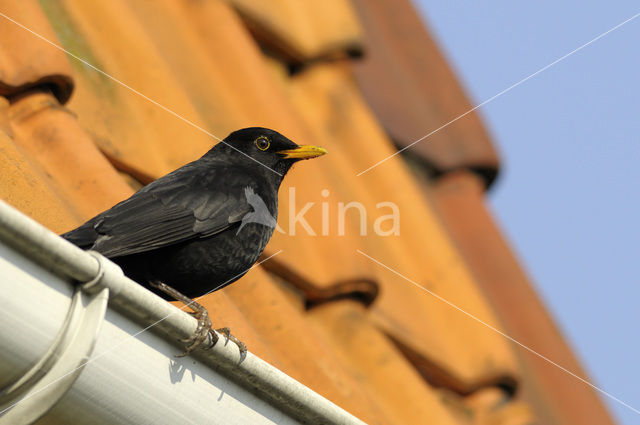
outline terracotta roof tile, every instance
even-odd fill
[[[3,172],[8,174],[3,179],[3,198],[47,226],[57,231],[63,231],[75,226],[85,218],[93,215],[132,193],[131,189],[121,178],[77,124],[76,120],[65,108],[61,107],[56,98],[45,92],[32,91],[21,94],[20,99],[10,106],[4,101],[4,114],[10,125],[10,134],[3,133],[3,152],[7,167],[2,167]]]
[[[353,0],[364,28],[367,53],[362,61],[354,65],[355,75],[365,97],[394,141],[401,147],[407,146],[471,109],[471,105],[455,76],[408,0]],[[417,143],[409,150],[420,156],[436,173],[464,167],[480,171],[490,184],[497,171],[498,158],[486,132],[476,113],[471,113],[428,137],[428,141]]]
[[[0,129],[0,178],[3,183],[0,187],[0,197],[4,200],[37,220],[44,225],[52,229],[61,231],[78,223],[78,219],[68,210],[65,200],[59,198],[52,190],[49,179],[45,176],[19,148],[9,128]],[[0,120],[8,121],[8,101],[0,96]]]
[[[254,269],[244,278],[226,290],[229,297],[242,312],[245,318],[277,357],[278,363],[284,371],[342,407],[369,423],[386,423],[383,412],[377,410],[376,405],[368,402],[347,366],[341,363],[327,343],[326,338],[308,325],[305,312],[288,298],[278,286],[260,269]]]
[[[69,106],[78,116],[79,122],[96,141],[102,150],[124,170],[139,174],[144,178],[156,178],[196,158],[210,148],[216,141],[206,134],[189,126],[158,106],[92,69],[74,61],[74,76],[78,89]],[[116,0],[108,2],[49,2],[46,11],[64,47],[148,97],[198,125],[206,126],[178,77],[172,70],[153,38],[145,30],[144,21],[140,22],[128,3]],[[211,100],[210,120],[214,119],[219,126],[231,130],[237,126],[236,118],[239,113],[233,106],[230,89],[219,85],[219,97]],[[216,85],[216,78],[211,78],[207,85]],[[220,98],[227,101],[216,103]],[[184,57],[189,57],[185,50]]]
[[[530,425],[536,423],[536,418],[528,405],[521,401],[506,401],[503,394],[497,388],[489,388],[478,391],[465,399],[465,404],[472,412],[474,419],[474,423],[480,425]]]
[[[429,418],[430,422],[442,425],[459,423],[446,405],[442,404],[440,395],[434,390],[406,360],[404,356],[384,334],[369,320],[368,313],[364,308],[353,301],[341,301],[324,305],[310,310],[310,316],[316,328],[320,329],[332,343],[331,347],[355,377],[373,404],[384,412],[398,424],[418,423],[419,418]]]
[[[347,69],[332,65],[316,66],[296,76],[291,83],[292,101],[330,152],[321,168],[305,166],[296,171],[288,183],[296,187],[296,202],[302,205],[307,201],[322,201],[319,190],[328,188],[336,201],[348,202],[354,200],[361,202],[369,214],[377,214],[376,203],[384,201],[394,202],[401,212],[404,226],[399,236],[379,237],[369,228],[367,237],[360,237],[357,222],[349,222],[345,237],[334,234],[319,237],[311,236],[299,229],[295,237],[277,234],[269,246],[285,250],[282,256],[292,263],[304,265],[304,272],[320,282],[327,283],[356,276],[375,276],[381,285],[381,295],[373,306],[378,323],[408,347],[442,367],[456,384],[468,389],[484,383],[507,377],[512,383],[517,373],[510,350],[503,338],[419,289],[355,252],[360,249],[411,278],[485,321],[499,327],[483,297],[447,237],[434,213],[425,202],[415,202],[424,196],[402,162],[396,157],[385,164],[385,172],[355,177],[357,172],[373,163],[375,157],[391,153],[390,143],[369,112],[351,78]],[[320,228],[322,209],[309,209],[308,220],[318,232]],[[288,200],[283,195],[281,202],[286,213]],[[440,324],[444,322],[449,323],[446,331]],[[321,257],[316,255],[318,249],[324,253]],[[473,352],[464,348],[472,345]]]
[[[588,378],[517,262],[484,204],[482,183],[471,173],[458,172],[441,179],[435,184],[433,195],[444,222],[454,238],[496,311],[501,318],[509,335],[580,376]],[[588,386],[529,352],[521,350],[519,354],[521,368],[525,373],[523,377],[524,396],[535,409],[537,415],[543,423],[556,424],[614,424],[598,396]]]
[[[9,112],[13,132],[20,149],[40,170],[50,180],[52,189],[82,218],[91,217],[131,194],[132,190],[119,176],[116,171],[97,148],[93,142],[79,126],[75,118],[68,109],[62,107],[50,93],[33,92],[23,96],[9,107]]]
[[[0,95],[8,97],[33,87],[47,87],[51,90],[61,103],[65,103],[71,95],[73,87],[69,66],[64,54],[46,42],[36,37],[4,17],[0,17],[0,38],[2,42],[0,46]],[[41,35],[49,39],[56,39],[52,29],[36,0],[24,0],[19,2],[5,0],[0,2],[0,9],[4,15],[30,28],[37,28]]]
[[[230,0],[240,13],[260,43],[267,46],[290,61],[303,62],[346,52],[357,53],[361,48],[361,27],[349,0],[327,0],[320,2],[302,2],[295,0],[279,0],[268,2],[259,2],[248,0]]]

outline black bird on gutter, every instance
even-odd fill
[[[327,151],[317,146],[299,146],[276,131],[258,127],[252,127],[233,132],[199,159],[180,168],[144,187],[130,197],[98,215],[79,227],[62,235],[67,240],[84,249],[97,251],[118,264],[127,276],[166,299],[181,301],[189,306],[198,320],[198,328],[193,336],[187,340],[185,355],[201,344],[210,334],[214,345],[218,337],[213,333],[207,311],[192,299],[231,284],[245,274],[258,259],[273,233],[277,216],[277,196],[279,187],[285,175],[296,161],[324,155]],[[236,342],[244,355],[244,344],[231,336],[225,327],[224,332]]]

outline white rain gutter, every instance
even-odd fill
[[[98,254],[86,252],[69,243],[0,200],[0,424],[63,424],[72,423],[95,424],[289,424],[293,423],[363,425],[361,421],[279,370],[250,353],[241,361],[238,348],[232,343],[224,344],[224,336],[211,350],[197,350],[184,359],[174,357],[183,347],[176,341],[192,334],[197,326],[195,319],[124,276],[118,266]]]

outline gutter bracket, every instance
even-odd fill
[[[84,290],[84,285],[76,287],[66,318],[58,334],[45,354],[33,367],[16,382],[0,391],[0,425],[21,424],[30,424],[35,422],[49,411],[64,395],[80,375],[85,365],[89,362],[103,322],[109,298],[109,289],[99,285],[105,275],[104,268],[100,266],[100,271],[95,278],[88,283],[93,292]]]
[[[98,270],[94,278],[84,283],[81,283],[80,286],[84,292],[91,294],[98,292],[105,288],[109,290],[109,297],[112,299],[118,295],[122,289],[122,278],[124,274],[121,268],[116,264],[110,261],[100,253],[95,251],[86,251],[98,262]]]

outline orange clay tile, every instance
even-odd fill
[[[9,111],[13,133],[19,148],[49,181],[49,186],[54,193],[72,207],[74,212],[82,219],[91,217],[129,196],[132,190],[103,156],[91,140],[78,125],[75,117],[50,94],[39,92],[32,92],[22,97],[10,106]],[[56,226],[57,231],[70,229]]]
[[[423,380],[419,373],[410,365],[400,351],[372,323],[363,307],[353,301],[346,300],[326,304],[310,310],[309,315],[315,328],[319,329],[331,343],[331,347],[343,364],[347,365],[373,404],[377,406],[400,424],[422,424],[426,422],[444,425],[458,423],[446,406],[442,404],[439,394]]]
[[[239,126],[262,126],[274,128],[301,144],[314,142],[308,139],[308,132],[298,113],[293,108],[285,92],[282,82],[287,71],[283,65],[280,69],[283,74],[277,77],[266,58],[238,15],[225,1],[208,1],[206,2],[179,2],[182,9],[180,19],[188,19],[190,25],[201,44],[201,50],[207,54],[212,67],[217,68],[223,85],[234,88],[235,99],[243,113],[243,120]],[[163,49],[171,48],[163,44]],[[231,38],[235,43],[228,43]]]
[[[529,405],[522,401],[508,396],[499,388],[493,387],[480,389],[465,397],[445,389],[437,389],[441,401],[453,415],[459,424],[480,425],[532,425],[546,422],[539,422]]]
[[[185,119],[215,134],[222,134],[237,127],[236,117],[241,113],[234,107],[232,88],[220,85],[214,75],[205,83],[215,88],[219,96],[211,101],[207,122],[203,119],[185,91],[182,80],[172,73],[169,64],[128,3],[118,0],[106,2],[90,2],[69,0],[60,2],[44,1],[44,8],[63,45],[75,54],[116,78],[150,99],[166,107]],[[218,141],[165,110],[78,61],[71,60],[78,89],[69,106],[78,116],[79,122],[94,138],[101,148],[122,170],[141,175],[142,180],[156,178],[200,156]]]
[[[9,108],[9,101],[4,97],[0,96],[0,131],[4,136],[9,137],[13,136],[10,126],[10,121],[8,112]]]
[[[482,416],[478,415],[478,419],[476,421],[476,425],[530,425],[536,423],[536,418],[528,405],[522,402],[513,402],[487,412],[483,412]]]
[[[303,311],[297,307],[262,269],[254,268],[242,279],[222,290],[238,307],[246,319],[277,358],[283,371],[368,423],[392,424],[397,423],[366,396],[359,384],[353,377],[354,371],[340,361],[326,337],[310,327]],[[215,293],[206,297],[216,297]]]
[[[284,82],[276,80],[256,41],[252,38],[241,20],[227,2],[214,0],[206,2],[179,2],[165,1],[153,3],[130,2],[132,11],[137,15],[156,45],[158,51],[162,52],[172,72],[181,80],[185,80],[184,86],[189,97],[206,119],[214,112],[214,107],[224,107],[229,101],[220,97],[218,86],[234,88],[233,103],[228,109],[236,111],[235,120],[236,126],[220,132],[219,137],[226,136],[227,132],[244,126],[262,126],[276,128],[299,144],[322,143],[310,135],[306,125],[289,100]],[[200,82],[215,79],[217,86],[208,87]],[[169,38],[166,34],[166,28],[170,23],[174,31]],[[229,43],[228,39],[233,39],[235,43]]]
[[[183,116],[194,121],[220,138],[239,127],[257,125],[274,127],[300,143],[320,143],[307,136],[306,127],[290,104],[282,88],[275,82],[261,52],[235,13],[225,2],[215,1],[195,3],[170,1],[154,3],[116,1],[90,6],[81,1],[77,6],[71,0],[64,2],[45,2],[45,10],[61,37],[63,45],[102,69],[177,112],[186,111]],[[72,60],[78,90],[69,107],[78,115],[79,121],[95,139],[103,151],[118,168],[140,177],[145,182],[200,156],[217,141],[91,69]],[[150,94],[155,90],[165,96],[173,94],[180,99],[179,104]],[[136,28],[137,34],[126,34],[125,25]],[[188,101],[188,107],[174,107]],[[231,36],[236,44],[226,42]],[[166,32],[168,24],[174,32]]]
[[[70,75],[70,68],[63,53],[19,26],[19,24],[38,31],[41,35],[53,41],[57,41],[52,29],[36,0],[23,0],[18,2],[10,0],[1,0],[0,5],[0,10],[6,17],[0,16],[0,59],[0,95],[8,97],[34,87],[49,87],[61,103],[65,103],[69,98],[73,89],[73,82]]]
[[[162,53],[169,70],[180,80],[190,100],[210,127],[220,129],[218,137],[225,137],[229,132],[238,128],[258,125],[281,128],[283,123],[281,117],[286,107],[281,100],[284,96],[274,93],[274,87],[263,63],[257,46],[236,14],[229,5],[221,1],[201,2],[178,2],[167,0],[156,2],[130,2],[130,7],[154,43],[157,50]],[[233,121],[226,119],[223,126],[216,125],[217,108],[227,108],[228,112],[235,111]],[[224,92],[233,89],[232,95],[225,99]],[[203,80],[215,82],[203,84]],[[167,33],[168,25],[173,29]],[[229,43],[230,37],[235,43]]]
[[[296,236],[276,234],[269,249],[283,249],[282,259],[294,266],[300,265],[305,273],[320,283],[334,281],[365,274],[377,277],[381,285],[381,295],[374,305],[375,320],[406,349],[414,351],[423,361],[421,367],[433,363],[443,370],[449,384],[457,386],[462,391],[469,391],[477,386],[506,381],[512,384],[517,374],[510,348],[503,337],[356,252],[359,249],[494,327],[500,327],[485,300],[424,197],[402,162],[396,157],[368,174],[356,178],[357,173],[394,151],[360,97],[347,70],[331,65],[317,65],[296,76],[291,83],[292,101],[303,114],[320,141],[325,142],[330,154],[294,170],[286,182],[297,189],[297,202],[303,205],[307,201],[322,202],[321,190],[326,187],[339,202],[359,201],[371,215],[376,213],[376,203],[386,201],[394,202],[400,210],[402,228],[399,236],[378,236],[369,228],[369,236],[359,237],[357,226],[349,225],[350,237],[336,235],[335,224],[329,236],[310,236],[299,228]],[[321,208],[317,205],[308,215],[310,224],[318,230],[321,225]],[[286,192],[280,196],[283,217],[287,210],[288,198]]]
[[[71,227],[79,222],[79,218],[69,211],[67,203],[55,195],[50,185],[50,181],[19,148],[8,125],[8,101],[0,96],[0,123],[5,124],[0,126],[0,182],[0,198],[49,228],[61,231]]]
[[[459,395],[445,390],[438,390],[442,403],[449,408],[459,423],[473,425],[529,425],[543,423],[548,424],[545,422],[539,422],[537,417],[533,415],[531,408],[524,402],[507,397],[501,389],[493,387],[494,388],[483,388],[465,397]]]
[[[482,182],[470,172],[460,172],[441,178],[434,186],[433,196],[443,220],[498,314],[505,324],[506,331],[515,339],[537,351],[581,377],[588,379],[579,362],[575,357],[518,264],[485,206]],[[520,368],[524,371],[523,384],[526,399],[536,409],[536,413],[543,423],[556,424],[614,424],[602,402],[593,390],[572,376],[525,350],[519,350]]]
[[[360,51],[361,46],[361,28],[349,0],[332,0],[303,2],[295,0],[279,0],[268,2],[263,2],[248,0],[230,0],[240,13],[258,41],[288,60],[295,62],[304,62],[315,58],[350,52]]]
[[[354,65],[355,74],[364,96],[393,140],[402,147],[410,144],[467,112],[472,108],[453,72],[449,67],[409,0],[353,0],[354,5],[357,10],[365,31],[365,57]],[[413,146],[411,152],[421,156],[425,162],[440,172],[465,166],[476,169],[486,177],[487,183],[491,182],[497,171],[498,158],[478,115],[472,112]]]
[[[83,131],[78,126],[73,116],[61,106],[53,95],[45,92],[32,91],[22,94],[10,107],[3,97],[2,113],[5,124],[3,133],[3,191],[2,198],[54,231],[61,232],[73,227],[87,218],[120,201],[132,192]]]

